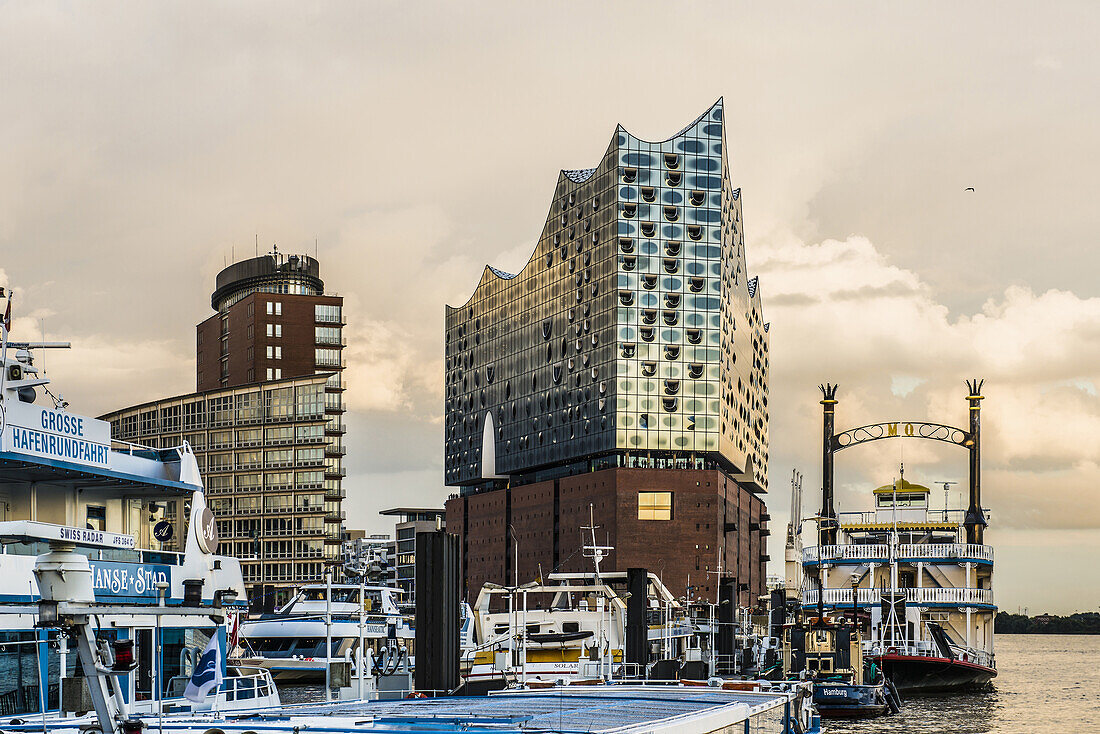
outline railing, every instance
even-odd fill
[[[914,644],[899,643],[895,644],[867,644],[865,651],[871,655],[884,655],[889,650],[896,650],[896,654],[915,657],[942,657],[942,653],[937,645],[921,641]],[[990,668],[995,667],[995,656],[983,650],[953,644],[949,646],[956,659],[977,664]]]
[[[901,561],[911,561],[916,559],[953,560],[965,561],[969,560],[993,562],[994,554],[992,546],[977,544],[898,544],[897,549],[897,558]],[[872,544],[866,545],[846,544],[808,547],[803,549],[803,564],[811,564],[825,562],[885,562],[890,560],[888,544]]]
[[[965,588],[909,588],[898,590],[905,592],[906,603],[920,605],[940,604],[957,605],[993,605],[993,592],[989,589]],[[824,588],[824,605],[851,606],[853,589],[849,588]],[[858,589],[857,601],[861,605],[872,605],[880,603],[881,589]],[[802,603],[806,606],[819,605],[819,594],[817,589],[809,589],[802,592]]]

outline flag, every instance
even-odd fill
[[[5,332],[10,332],[11,318],[11,298],[9,294],[7,302],[6,308],[3,319],[3,325]]]
[[[196,703],[202,702],[212,691],[216,692],[223,680],[222,667],[222,658],[218,635],[215,633],[196,664],[191,678],[186,687],[184,695],[186,699]]]

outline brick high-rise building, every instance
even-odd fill
[[[642,565],[661,575],[675,593],[714,599],[720,575],[746,605],[765,592],[767,515],[761,495],[766,491],[768,455],[768,325],[763,321],[758,284],[746,271],[740,191],[731,185],[724,142],[723,104],[720,100],[682,131],[663,142],[641,141],[620,126],[595,168],[561,171],[543,231],[527,265],[516,275],[487,266],[469,302],[445,312],[445,479],[461,493],[447,503],[447,529],[462,536],[462,571],[470,596],[485,582],[513,583],[517,549],[520,582],[553,570],[583,571],[580,528],[592,515],[615,551],[603,567],[611,571]]]
[[[218,274],[211,304],[216,313],[196,326],[196,390],[201,391],[284,378],[311,375],[322,371],[339,373],[343,370],[342,348],[346,343],[342,329],[342,296],[325,295],[317,259],[303,255],[282,255],[277,252],[232,264]]]
[[[116,410],[102,418],[111,422],[113,438],[153,447],[176,446],[186,440],[192,445],[202,471],[209,506],[215,514],[221,540],[240,561],[252,603],[269,609],[287,599],[300,583],[321,581],[326,567],[340,581],[342,565],[344,446],[343,317],[341,297],[324,294],[317,260],[308,256],[272,254],[232,264],[218,275],[211,302],[217,313],[196,326],[197,392]]]

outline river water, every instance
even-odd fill
[[[949,696],[905,697],[901,714],[861,722],[825,721],[822,730],[828,734],[987,734],[1100,734],[1100,635],[998,635],[995,640],[998,675],[993,682],[993,690],[987,693]]]

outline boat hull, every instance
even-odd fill
[[[820,682],[814,684],[813,701],[822,718],[870,718],[887,714],[890,710],[884,684],[874,685],[852,685],[839,682]]]
[[[997,673],[995,669],[965,661],[936,657],[887,654],[872,658],[900,692],[917,693],[932,693],[980,690],[987,688]]]

